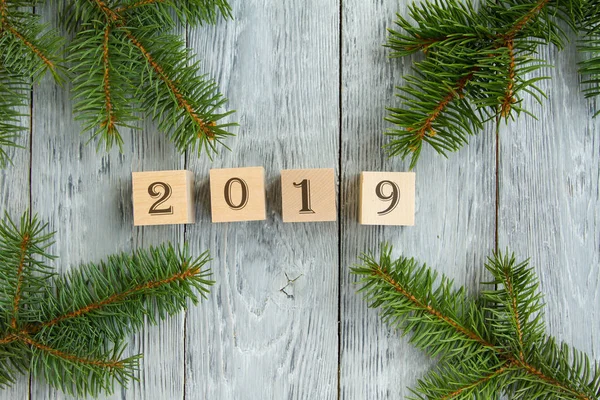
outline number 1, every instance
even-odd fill
[[[311,214],[316,213],[311,209],[310,188],[310,182],[307,178],[298,183],[293,183],[294,187],[301,188],[302,192],[302,207],[299,213],[302,214]]]

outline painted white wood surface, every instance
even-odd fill
[[[497,170],[496,137],[491,128],[447,160],[425,150],[417,169],[416,227],[375,227],[358,225],[358,179],[360,171],[406,171],[409,163],[387,158],[382,151],[385,107],[394,104],[394,88],[410,70],[410,60],[388,60],[388,51],[381,46],[397,11],[406,15],[406,1],[312,0],[301,1],[231,0],[235,20],[186,31],[189,46],[197,53],[205,72],[214,77],[236,112],[231,118],[241,123],[227,151],[212,161],[192,155],[180,156],[150,123],[139,132],[124,132],[125,152],[97,153],[74,121],[68,86],[60,89],[47,78],[34,89],[31,150],[16,151],[14,166],[0,172],[0,190],[5,210],[16,216],[30,206],[57,231],[53,252],[61,257],[55,264],[61,273],[83,261],[98,260],[105,255],[165,241],[187,241],[195,253],[211,249],[215,286],[207,301],[131,338],[130,353],[145,353],[139,381],[106,399],[401,399],[433,363],[380,321],[375,310],[367,309],[348,270],[362,251],[375,250],[383,240],[395,245],[395,252],[414,256],[476,292],[485,276],[482,264],[495,246],[496,178],[500,182],[498,231],[500,248],[510,247],[521,258],[529,257],[540,273],[547,304],[547,319],[551,333],[600,359],[600,324],[600,120],[591,118],[590,105],[579,93],[574,50],[544,53],[556,67],[546,87],[551,97],[541,106],[533,105],[539,121],[526,117],[502,129]],[[196,224],[187,226],[132,227],[131,171],[188,168],[196,173]],[[266,169],[267,221],[211,225],[208,186],[209,168],[263,165]],[[282,224],[279,173],[280,169],[334,167],[339,180],[339,222],[303,224]],[[41,382],[24,377],[12,389],[0,392],[0,399],[67,399]],[[57,5],[38,10],[55,24]],[[22,142],[29,149],[28,136]]]

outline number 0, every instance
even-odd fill
[[[166,202],[171,196],[172,190],[171,186],[167,183],[163,182],[153,182],[148,188],[149,195],[153,198],[159,198],[150,208],[148,212],[151,215],[169,215],[173,214],[173,205],[166,208],[159,209],[158,206]],[[163,192],[161,197],[161,192],[156,189],[161,188],[165,191]]]
[[[224,190],[224,197],[227,204],[231,209],[235,210],[239,210],[243,209],[246,205],[248,201],[248,185],[244,180],[240,178],[235,177],[228,180],[225,185]],[[233,183],[238,183],[241,187],[241,199],[239,204],[235,205],[231,199],[231,195],[232,187]]]
[[[387,202],[391,202],[388,208],[384,210],[376,213],[381,216],[388,214],[394,210],[398,204],[400,199],[400,189],[396,183],[388,180],[383,181],[379,182],[375,189],[377,197],[383,201]],[[386,185],[391,187],[391,193],[387,196],[383,194],[383,189]]]

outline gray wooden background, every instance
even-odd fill
[[[388,240],[397,252],[412,255],[475,291],[486,276],[482,265],[495,246],[512,249],[520,259],[529,258],[539,274],[547,305],[546,318],[551,333],[600,360],[600,158],[600,119],[591,118],[597,106],[580,95],[576,63],[580,58],[572,45],[562,52],[544,48],[543,54],[555,68],[546,71],[553,79],[543,84],[549,98],[542,105],[530,104],[539,120],[524,116],[495,135],[492,127],[447,160],[426,149],[417,168],[416,227],[360,226],[357,221],[359,171],[406,171],[409,163],[389,158],[382,152],[385,106],[394,104],[394,87],[410,69],[410,60],[388,60],[388,51],[381,46],[397,12],[407,13],[406,1],[322,0],[231,0],[235,20],[186,31],[189,45],[203,61],[203,69],[218,81],[240,126],[227,151],[211,162],[205,157],[183,156],[148,122],[141,131],[125,132],[124,153],[98,154],[73,119],[69,87],[58,87],[48,78],[35,87],[32,99],[31,136],[22,140],[27,150],[14,151],[14,166],[0,172],[2,207],[16,217],[29,207],[57,231],[53,252],[60,257],[55,266],[61,273],[83,261],[99,260],[108,254],[167,241],[188,242],[196,253],[210,248],[214,260],[211,265],[217,283],[207,301],[132,338],[130,352],[145,354],[139,382],[106,398],[117,399],[403,399],[409,394],[408,388],[434,364],[378,319],[377,312],[366,307],[348,270],[360,254]],[[131,172],[188,168],[196,174],[197,223],[193,225],[134,228],[132,223]],[[278,173],[283,168],[335,167],[339,183],[339,219],[338,223],[282,224]],[[209,168],[264,165],[267,179],[267,221],[211,225],[208,185]],[[66,399],[41,381],[24,377],[13,388],[0,392],[0,399]],[[47,8],[38,10],[50,22],[57,23],[57,11]]]

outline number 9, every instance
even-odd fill
[[[398,204],[400,199],[400,190],[398,185],[394,182],[387,180],[379,182],[375,189],[377,197],[383,201],[387,202],[391,202],[388,208],[384,210],[376,213],[381,216],[388,214],[394,210]],[[391,187],[391,193],[387,196],[383,194],[383,189],[386,185]]]

